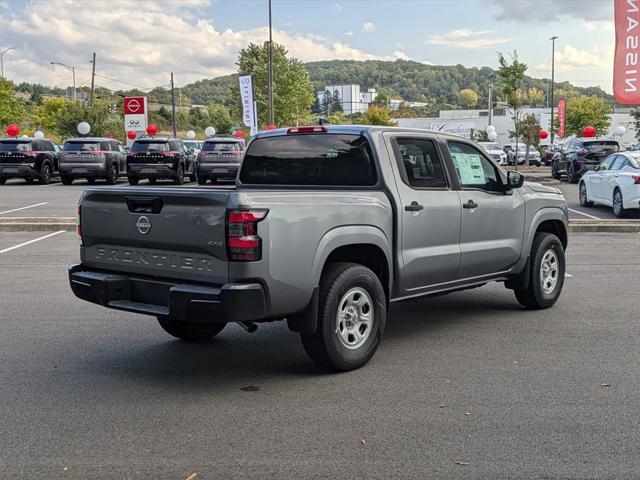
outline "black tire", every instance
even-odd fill
[[[593,206],[593,202],[588,200],[588,198],[586,186],[584,182],[580,182],[579,187],[579,202],[581,206],[585,207],[589,207]]]
[[[139,177],[129,176],[127,177],[129,185],[138,185],[139,181]]]
[[[0,185],[4,185],[5,184],[7,179],[3,177],[0,177]]]
[[[552,162],[551,166],[552,176],[553,178],[557,180],[561,180],[561,175],[562,174],[558,173],[558,167],[557,162]]]
[[[96,183],[96,179],[92,177],[88,177],[86,178],[87,182],[91,185],[94,185]]]
[[[183,185],[184,183],[184,168],[182,164],[181,163],[178,167],[177,171],[176,176],[174,179],[174,184],[177,185]]]
[[[25,178],[25,182],[28,184],[32,184],[34,181],[34,179],[32,178]]]
[[[612,204],[613,214],[618,218],[625,218],[628,213],[624,206],[622,193],[620,189],[616,188],[613,194]]]
[[[107,184],[112,185],[116,185],[118,181],[118,169],[116,165],[112,164],[109,169],[106,179]]]
[[[158,316],[157,318],[160,325],[166,332],[175,337],[188,342],[206,342],[221,332],[227,324],[226,322],[218,323],[205,323],[182,321],[173,320],[169,317]]]
[[[519,303],[525,307],[531,309],[545,309],[554,305],[561,293],[564,282],[566,264],[564,248],[558,237],[550,233],[543,232],[539,232],[535,234],[530,254],[530,262],[528,289],[514,289],[515,295]],[[555,285],[548,291],[543,290],[543,275],[542,264],[547,252],[551,252],[555,257],[556,264]]]
[[[51,180],[51,167],[49,163],[45,163],[42,168],[41,173],[39,180],[40,185],[41,184],[46,185],[50,184]]]
[[[64,185],[71,185],[73,182],[73,178],[68,176],[62,175],[61,176],[61,183]]]
[[[301,333],[303,348],[314,362],[328,369],[339,371],[346,371],[359,368],[366,364],[376,352],[384,332],[387,315],[387,301],[381,282],[371,270],[361,265],[352,263],[335,263],[327,266],[320,283],[318,325],[316,333]],[[355,289],[366,292],[369,298],[364,298],[364,304],[360,307],[360,313],[355,310],[360,320],[360,314],[367,314],[364,310],[365,306],[373,311],[368,336],[363,335],[362,344],[348,348],[340,338],[339,327],[343,332],[354,324],[344,326],[349,320],[343,317],[340,324],[338,317],[341,302],[346,305],[345,296]],[[359,329],[363,326],[357,320],[355,329]]]
[[[580,176],[574,172],[573,162],[569,162],[567,166],[567,173],[568,181],[573,184],[578,183]]]
[[[157,181],[157,179],[155,178],[148,178],[148,183],[152,185],[156,185]]]
[[[199,175],[197,175],[197,183],[200,185],[206,185],[207,181],[207,178],[203,176]]]

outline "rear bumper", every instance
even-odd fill
[[[36,178],[40,177],[41,173],[38,169],[28,164],[18,164],[14,165],[8,164],[0,165],[0,177],[5,178]]]
[[[109,308],[156,316],[169,316],[175,320],[192,321],[207,323],[260,320],[266,317],[266,297],[262,285],[256,283],[248,284],[230,284],[211,286],[196,284],[177,283],[166,280],[157,280],[146,277],[113,272],[95,271],[79,265],[72,265],[69,269],[69,280],[72,291],[80,299]]]
[[[104,164],[100,163],[60,163],[59,168],[60,174],[66,177],[79,178],[84,178],[105,177],[106,173]]]
[[[198,166],[198,175],[204,177],[236,177],[239,169],[239,164],[233,163],[200,163]]]
[[[134,176],[140,178],[174,178],[177,176],[177,172],[172,164],[129,164],[127,167],[128,176]]]

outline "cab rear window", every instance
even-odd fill
[[[170,151],[168,142],[136,142],[132,145],[131,150],[133,152],[146,152],[150,153],[157,152],[166,152]]]
[[[18,142],[12,141],[10,142],[0,142],[0,152],[21,152],[32,151],[30,142]]]
[[[74,151],[96,151],[100,150],[100,144],[97,142],[66,142],[64,145],[62,150],[65,152]]]
[[[321,133],[317,134],[292,135],[258,138],[251,143],[245,155],[239,178],[242,183],[249,184],[296,186],[374,186],[377,182],[377,173],[370,146],[365,137],[358,135]]]

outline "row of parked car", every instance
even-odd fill
[[[119,177],[126,177],[131,185],[137,185],[141,179],[148,179],[149,183],[155,184],[157,180],[168,179],[179,185],[190,180],[201,184],[235,178],[246,146],[244,140],[233,137],[217,136],[208,139],[196,147],[189,147],[179,138],[159,136],[137,138],[128,150],[118,141],[110,138],[90,137],[80,137],[67,140],[62,147],[49,140],[30,138],[0,138],[0,186],[11,178],[23,178],[28,184],[37,181],[42,184],[48,184],[58,174],[63,185],[70,185],[75,179],[84,178],[92,184],[99,179],[106,180],[106,184],[117,184]]]

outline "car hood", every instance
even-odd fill
[[[562,195],[562,193],[559,189],[552,187],[540,184],[540,183],[525,181],[524,186],[535,192],[540,193],[550,193],[555,194]]]

